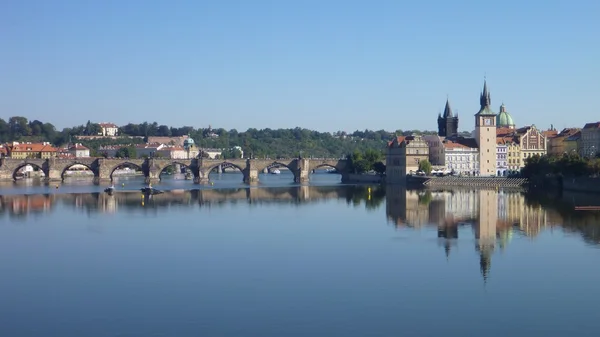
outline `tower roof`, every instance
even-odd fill
[[[444,110],[443,117],[445,118],[449,118],[453,117],[453,114],[450,105],[449,101],[447,98],[446,104]]]
[[[496,115],[492,110],[490,104],[491,106],[491,96],[488,90],[487,86],[487,82],[484,78],[484,84],[482,93],[480,95],[480,109],[477,115]]]
[[[513,119],[511,115],[506,111],[506,107],[503,103],[500,107],[500,111],[497,117],[496,123],[498,128],[505,127],[510,128],[514,128],[515,124]]]

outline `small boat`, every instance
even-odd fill
[[[113,187],[115,186],[111,186],[109,187],[105,189],[104,188],[104,192],[110,195],[112,195],[114,191],[115,188]]]
[[[151,187],[144,187],[140,189],[142,193],[149,195],[154,195],[164,193],[164,192]]]
[[[272,174],[279,174],[281,173],[279,169],[274,169],[269,172]]]

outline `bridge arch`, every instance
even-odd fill
[[[244,168],[240,167],[240,166],[228,161],[224,161],[217,164],[215,164],[208,169],[207,172],[211,172],[216,168],[222,165],[227,165],[231,167],[233,167],[237,169],[241,172],[243,173],[244,172]]]
[[[80,165],[85,167],[87,168],[93,173],[94,177],[97,177],[99,175],[98,171],[88,164],[75,161],[77,162],[70,163],[68,164],[62,169],[61,174],[61,179],[64,180],[66,171],[67,171],[72,167],[76,165]]]
[[[338,166],[328,163],[324,163],[314,166],[311,171],[314,170],[316,170],[325,167],[332,168],[336,170],[338,172],[342,171],[341,170]]]
[[[18,165],[17,165],[13,171],[12,177],[14,181],[17,181],[17,173],[22,169],[27,166],[31,166],[38,169],[44,173],[47,178],[48,176],[48,171],[38,164],[29,162],[25,162]]]
[[[295,175],[295,172],[290,165],[291,163],[286,164],[280,161],[273,161],[273,162],[261,168],[259,168],[259,172],[261,172],[261,173],[266,169],[268,169],[280,167],[284,167],[288,169],[289,171]]]
[[[131,168],[132,167],[143,172],[144,171],[142,166],[137,164],[130,161],[124,161],[114,166],[110,169],[110,173],[109,176],[112,181],[113,179],[113,175],[114,171],[120,168],[129,167]]]
[[[179,165],[186,168],[188,170],[193,172],[193,171],[190,164],[189,163],[187,164],[182,161],[174,160],[164,165],[163,167],[159,168],[158,178],[160,179],[161,176],[167,168],[172,167],[176,167],[174,166]]]

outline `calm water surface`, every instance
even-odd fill
[[[15,194],[17,187],[1,188],[12,193],[0,195],[0,336],[481,336],[597,336],[600,271],[596,266],[600,256],[600,216],[595,213],[573,211],[574,195],[548,201],[516,192],[490,191],[409,191],[397,187],[335,186],[297,186],[285,183],[278,187],[180,190],[146,198],[133,191],[120,191],[113,196],[97,193]]]

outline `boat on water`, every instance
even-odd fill
[[[269,172],[272,174],[279,174],[281,173],[279,169],[274,169]]]
[[[163,193],[163,191],[161,191],[152,187],[152,184],[148,184],[148,186],[140,189],[142,193],[149,195],[154,195]]]
[[[104,192],[110,195],[112,195],[115,189],[114,185],[111,185],[111,186],[105,189],[104,188]]]
[[[153,195],[165,193],[163,191],[150,187],[144,187],[140,189],[142,193],[149,195]]]

